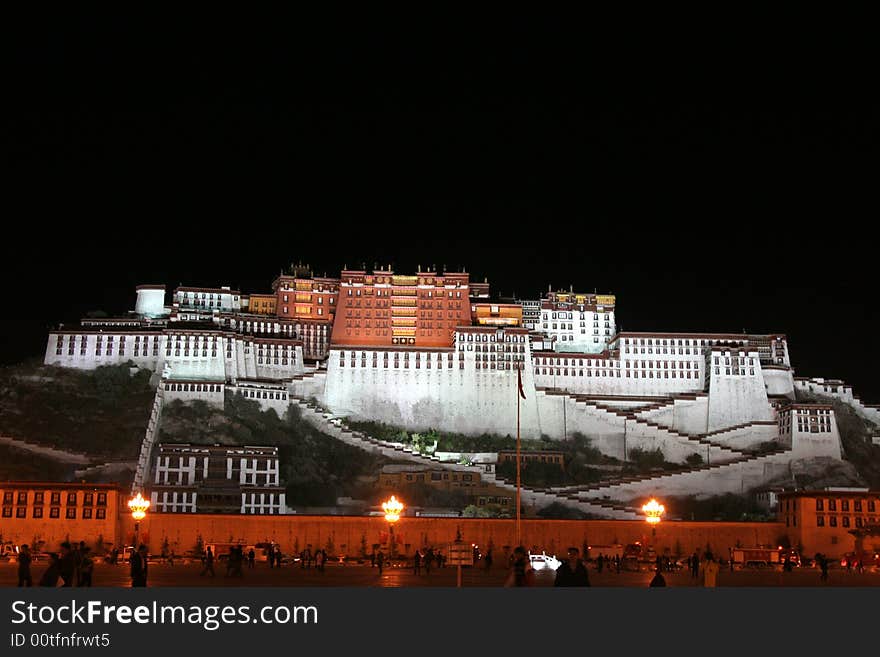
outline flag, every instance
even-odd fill
[[[523,388],[521,374],[521,369],[517,369],[518,375],[518,385],[519,395],[524,399],[526,399]]]

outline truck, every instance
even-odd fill
[[[762,568],[775,567],[781,565],[780,550],[774,547],[773,548],[753,547],[755,548],[733,548],[732,555],[734,564],[740,568]]]

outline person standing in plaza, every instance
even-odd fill
[[[28,544],[23,544],[18,555],[18,587],[33,587],[31,572],[30,568],[32,560]]]
[[[666,582],[663,576],[661,571],[657,568],[654,578],[650,581],[649,587],[666,587]]]
[[[556,571],[554,586],[561,587],[569,587],[574,586],[589,587],[590,583],[587,569],[580,558],[578,548],[571,546],[568,550],[568,559],[560,564]]]
[[[148,569],[147,558],[147,550],[146,546],[142,544],[137,551],[132,553],[130,560],[130,574],[132,582],[131,587],[147,587],[147,573]]]
[[[704,560],[703,569],[704,587],[716,587],[718,573],[720,569],[718,564],[711,553],[707,553]]]
[[[693,579],[697,579],[699,577],[700,567],[700,560],[698,555],[696,551],[695,551],[690,560],[691,570],[691,575]]]
[[[200,576],[204,576],[206,573],[210,573],[211,577],[215,577],[214,566],[214,555],[211,547],[208,547],[205,553],[204,562],[204,566],[201,572],[200,571]]]
[[[534,586],[534,571],[530,566],[525,548],[521,546],[517,546],[514,550],[512,556],[512,563],[510,571],[504,585],[506,587],[525,587]]]
[[[39,581],[39,587],[56,587],[60,578],[60,561],[58,555],[55,553],[49,553],[49,565]]]
[[[413,562],[414,575],[420,575],[421,557],[421,553],[417,548],[414,553]]]
[[[80,565],[77,586],[82,587],[92,587],[92,578],[94,567],[94,561],[90,553],[90,548],[83,546],[81,549]]]
[[[270,569],[274,567],[274,557],[275,549],[273,544],[270,544],[267,550],[267,561]]]
[[[65,541],[61,545],[61,554],[59,560],[59,574],[63,582],[63,587],[72,587],[74,582],[75,564],[74,557],[72,553],[70,543]]]
[[[378,567],[379,575],[383,574],[382,573],[384,562],[384,554],[380,549],[376,557],[376,562]]]
[[[253,569],[255,565],[255,559],[256,555],[255,551],[252,547],[248,553],[248,565],[249,569]]]

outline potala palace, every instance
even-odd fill
[[[238,393],[282,414],[293,404],[326,433],[351,445],[436,467],[438,460],[348,429],[344,420],[376,420],[414,430],[432,428],[469,434],[515,434],[519,400],[522,437],[564,439],[579,431],[604,453],[622,460],[634,449],[661,450],[667,461],[683,464],[680,471],[582,486],[524,490],[524,502],[540,506],[557,501],[606,518],[636,518],[628,503],[649,494],[671,495],[741,493],[783,476],[794,461],[819,457],[842,459],[840,438],[831,405],[795,403],[795,391],[799,389],[842,400],[867,420],[880,424],[880,406],[864,404],[840,381],[796,377],[785,335],[623,332],[616,329],[616,298],[611,295],[549,290],[541,300],[490,299],[488,282],[472,282],[467,272],[439,272],[433,267],[404,276],[385,268],[343,270],[338,278],[316,277],[303,265],[277,277],[269,294],[247,294],[228,288],[177,287],[167,299],[165,285],[139,285],[134,311],[123,317],[86,319],[49,333],[45,364],[84,369],[127,363],[153,371],[157,392],[134,483],[137,490],[149,483],[151,453],[165,401],[198,399],[221,406],[227,393]],[[490,467],[448,463],[445,468],[480,471],[484,479],[494,479]],[[687,468],[686,458],[699,454],[703,464]],[[526,399],[518,399],[518,371],[521,376]],[[778,450],[755,449],[772,441]]]

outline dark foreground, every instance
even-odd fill
[[[227,586],[247,586],[270,587],[284,586],[321,587],[407,587],[420,586],[456,587],[456,567],[446,567],[415,575],[411,568],[385,568],[380,576],[378,569],[368,565],[350,565],[328,564],[324,572],[292,566],[272,570],[264,563],[255,564],[254,569],[244,568],[242,577],[226,577],[224,565],[215,566],[216,576],[201,576],[202,564],[179,561],[171,565],[164,563],[150,563],[148,585],[152,587]],[[720,571],[718,579],[718,587],[765,587],[784,586],[801,587],[880,586],[880,572],[849,573],[842,569],[831,569],[828,582],[821,582],[819,570],[806,568],[787,573],[772,571]],[[592,567],[589,573],[592,586],[605,587],[647,587],[653,576],[652,572],[598,572]],[[466,567],[462,569],[462,586],[467,587],[503,587],[507,570],[496,566],[490,571]],[[93,586],[130,587],[128,565],[111,565],[100,563],[95,566]],[[0,562],[0,586],[14,588],[17,584],[17,564]],[[668,586],[697,586],[702,584],[686,572],[664,573]],[[553,586],[554,571],[537,571],[537,586]],[[46,567],[44,562],[34,564],[32,572],[36,583]]]

